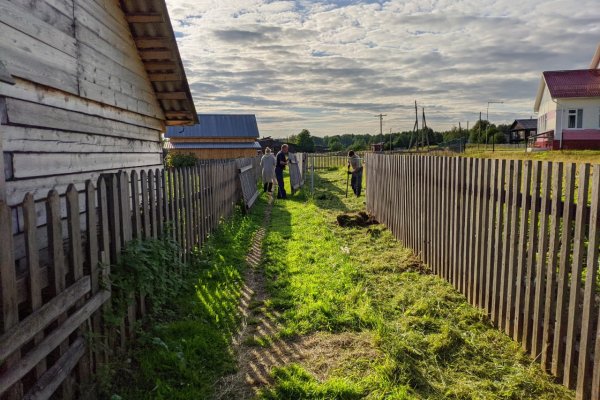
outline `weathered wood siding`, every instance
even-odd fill
[[[86,179],[96,181],[103,172],[160,167],[162,161],[161,134],[164,130],[164,116],[130,33],[125,17],[117,2],[86,0],[0,0],[0,57],[15,80],[15,85],[0,83],[0,115],[4,114],[0,136],[2,144],[6,201],[12,207],[14,234],[21,234],[23,227],[22,212],[15,206],[23,201],[25,193],[31,192],[39,209],[52,187],[64,194],[68,184],[74,183],[78,191],[83,192]],[[38,226],[45,224],[45,218],[38,217]]]

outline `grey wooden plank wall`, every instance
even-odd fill
[[[365,158],[367,181],[367,208],[406,245],[414,250],[434,272],[451,283],[474,305],[484,309],[497,327],[522,345],[523,349],[568,387],[576,390],[578,399],[600,399],[600,388],[599,291],[597,283],[599,252],[600,166],[596,165],[520,160],[488,160],[458,157],[367,154]]]

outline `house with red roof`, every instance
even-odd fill
[[[534,111],[538,114],[537,123],[537,130],[538,134],[530,143],[529,148],[533,150],[558,149],[600,149],[600,45],[599,45],[588,69],[575,70],[547,71],[543,72],[535,102]]]

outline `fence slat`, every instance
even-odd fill
[[[514,164],[512,161],[507,164],[506,160],[500,160],[499,171],[499,175],[496,184],[497,197],[496,206],[496,223],[494,235],[495,239],[493,269],[493,287],[491,305],[492,309],[491,314],[492,321],[502,330],[504,322],[504,304],[505,298],[504,294],[506,283],[505,273],[507,262],[507,252],[505,252],[509,242],[507,235],[509,231],[508,224],[510,220],[510,213],[512,205],[512,184],[505,182],[514,172]]]
[[[484,285],[482,285],[482,306],[490,316],[492,309],[491,307],[492,303],[493,284],[495,277],[493,265],[495,260],[494,255],[494,245],[500,245],[495,241],[496,223],[496,204],[498,200],[499,192],[495,186],[497,181],[498,169],[498,160],[491,160],[487,177],[486,175],[488,190],[489,199],[487,204],[488,212],[488,229],[486,229],[486,238],[484,241],[485,250],[484,259],[484,264],[486,280]]]
[[[519,236],[518,245],[519,253],[516,272],[515,279],[512,285],[515,300],[513,309],[508,308],[508,313],[512,312],[512,315],[507,314],[507,318],[510,322],[514,322],[513,329],[508,331],[512,331],[512,336],[514,340],[518,341],[522,340],[523,328],[524,296],[524,278],[526,273],[526,269],[528,236],[528,229],[529,214],[531,207],[530,197],[531,187],[532,165],[531,161],[527,160],[524,163],[524,170],[520,197]]]
[[[562,201],[563,183],[563,163],[553,163],[552,168],[552,200],[550,215],[551,219],[548,256],[549,261],[546,268],[546,287],[545,291],[546,297],[544,305],[544,316],[543,327],[540,362],[544,369],[549,369],[552,356],[552,331],[554,327],[556,307],[556,289],[557,285],[556,281],[557,271],[554,263],[558,258],[560,244],[559,239],[561,218],[560,217],[560,206]]]
[[[550,203],[552,171],[550,163],[544,162],[541,168],[541,202],[539,210],[539,240],[532,241],[539,245],[535,275],[535,293],[532,292],[534,298],[533,309],[532,329],[531,352],[531,356],[535,358],[541,354],[543,327],[544,306],[546,282],[546,272],[548,245],[549,238],[548,231],[548,219],[549,215],[548,211]]]
[[[26,193],[23,203],[23,211],[25,238],[26,256],[29,274],[29,297],[32,313],[36,312],[42,305],[42,290],[37,237],[37,229],[35,205],[32,193]],[[46,362],[44,358],[36,367],[34,372],[37,380],[46,370]],[[34,345],[38,345],[44,337],[43,332],[39,331],[34,340]]]
[[[4,244],[0,248],[0,286],[1,290],[0,294],[2,302],[2,329],[5,333],[19,322],[15,262],[13,256],[12,218],[10,209],[3,200],[0,200],[0,243]],[[22,385],[18,383],[5,394],[7,399],[20,399],[22,396]],[[20,360],[20,352],[18,351],[4,360],[5,367],[9,370],[15,366]]]
[[[586,225],[588,189],[589,189],[589,176],[590,168],[589,164],[581,164],[578,173],[578,188],[574,235],[572,255],[572,265],[570,277],[569,304],[568,308],[567,329],[567,333],[565,347],[565,363],[563,384],[570,388],[574,388],[576,381],[576,347],[581,328],[581,282],[584,260],[585,229]]]
[[[563,217],[560,254],[558,268],[557,280],[556,311],[551,369],[552,374],[559,378],[563,378],[563,372],[565,356],[565,344],[564,340],[566,333],[567,317],[568,307],[566,307],[569,296],[568,291],[568,279],[570,271],[569,264],[571,246],[573,234],[573,201],[575,182],[575,164],[570,163],[565,165],[565,183],[563,208],[562,213]]]
[[[581,319],[582,323],[579,350],[578,368],[577,377],[577,398],[582,400],[589,398],[591,389],[592,378],[592,346],[595,332],[593,331],[594,323],[594,319],[598,314],[598,309],[596,299],[596,284],[598,276],[599,238],[600,231],[599,227],[600,187],[600,165],[595,165],[592,173],[591,190],[591,204],[589,218],[589,225],[587,255],[586,272]]]

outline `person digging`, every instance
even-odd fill
[[[353,151],[349,151],[348,156],[348,174],[351,175],[351,186],[354,193],[358,198],[361,193],[362,179],[362,175],[363,167],[360,159],[357,154]]]

